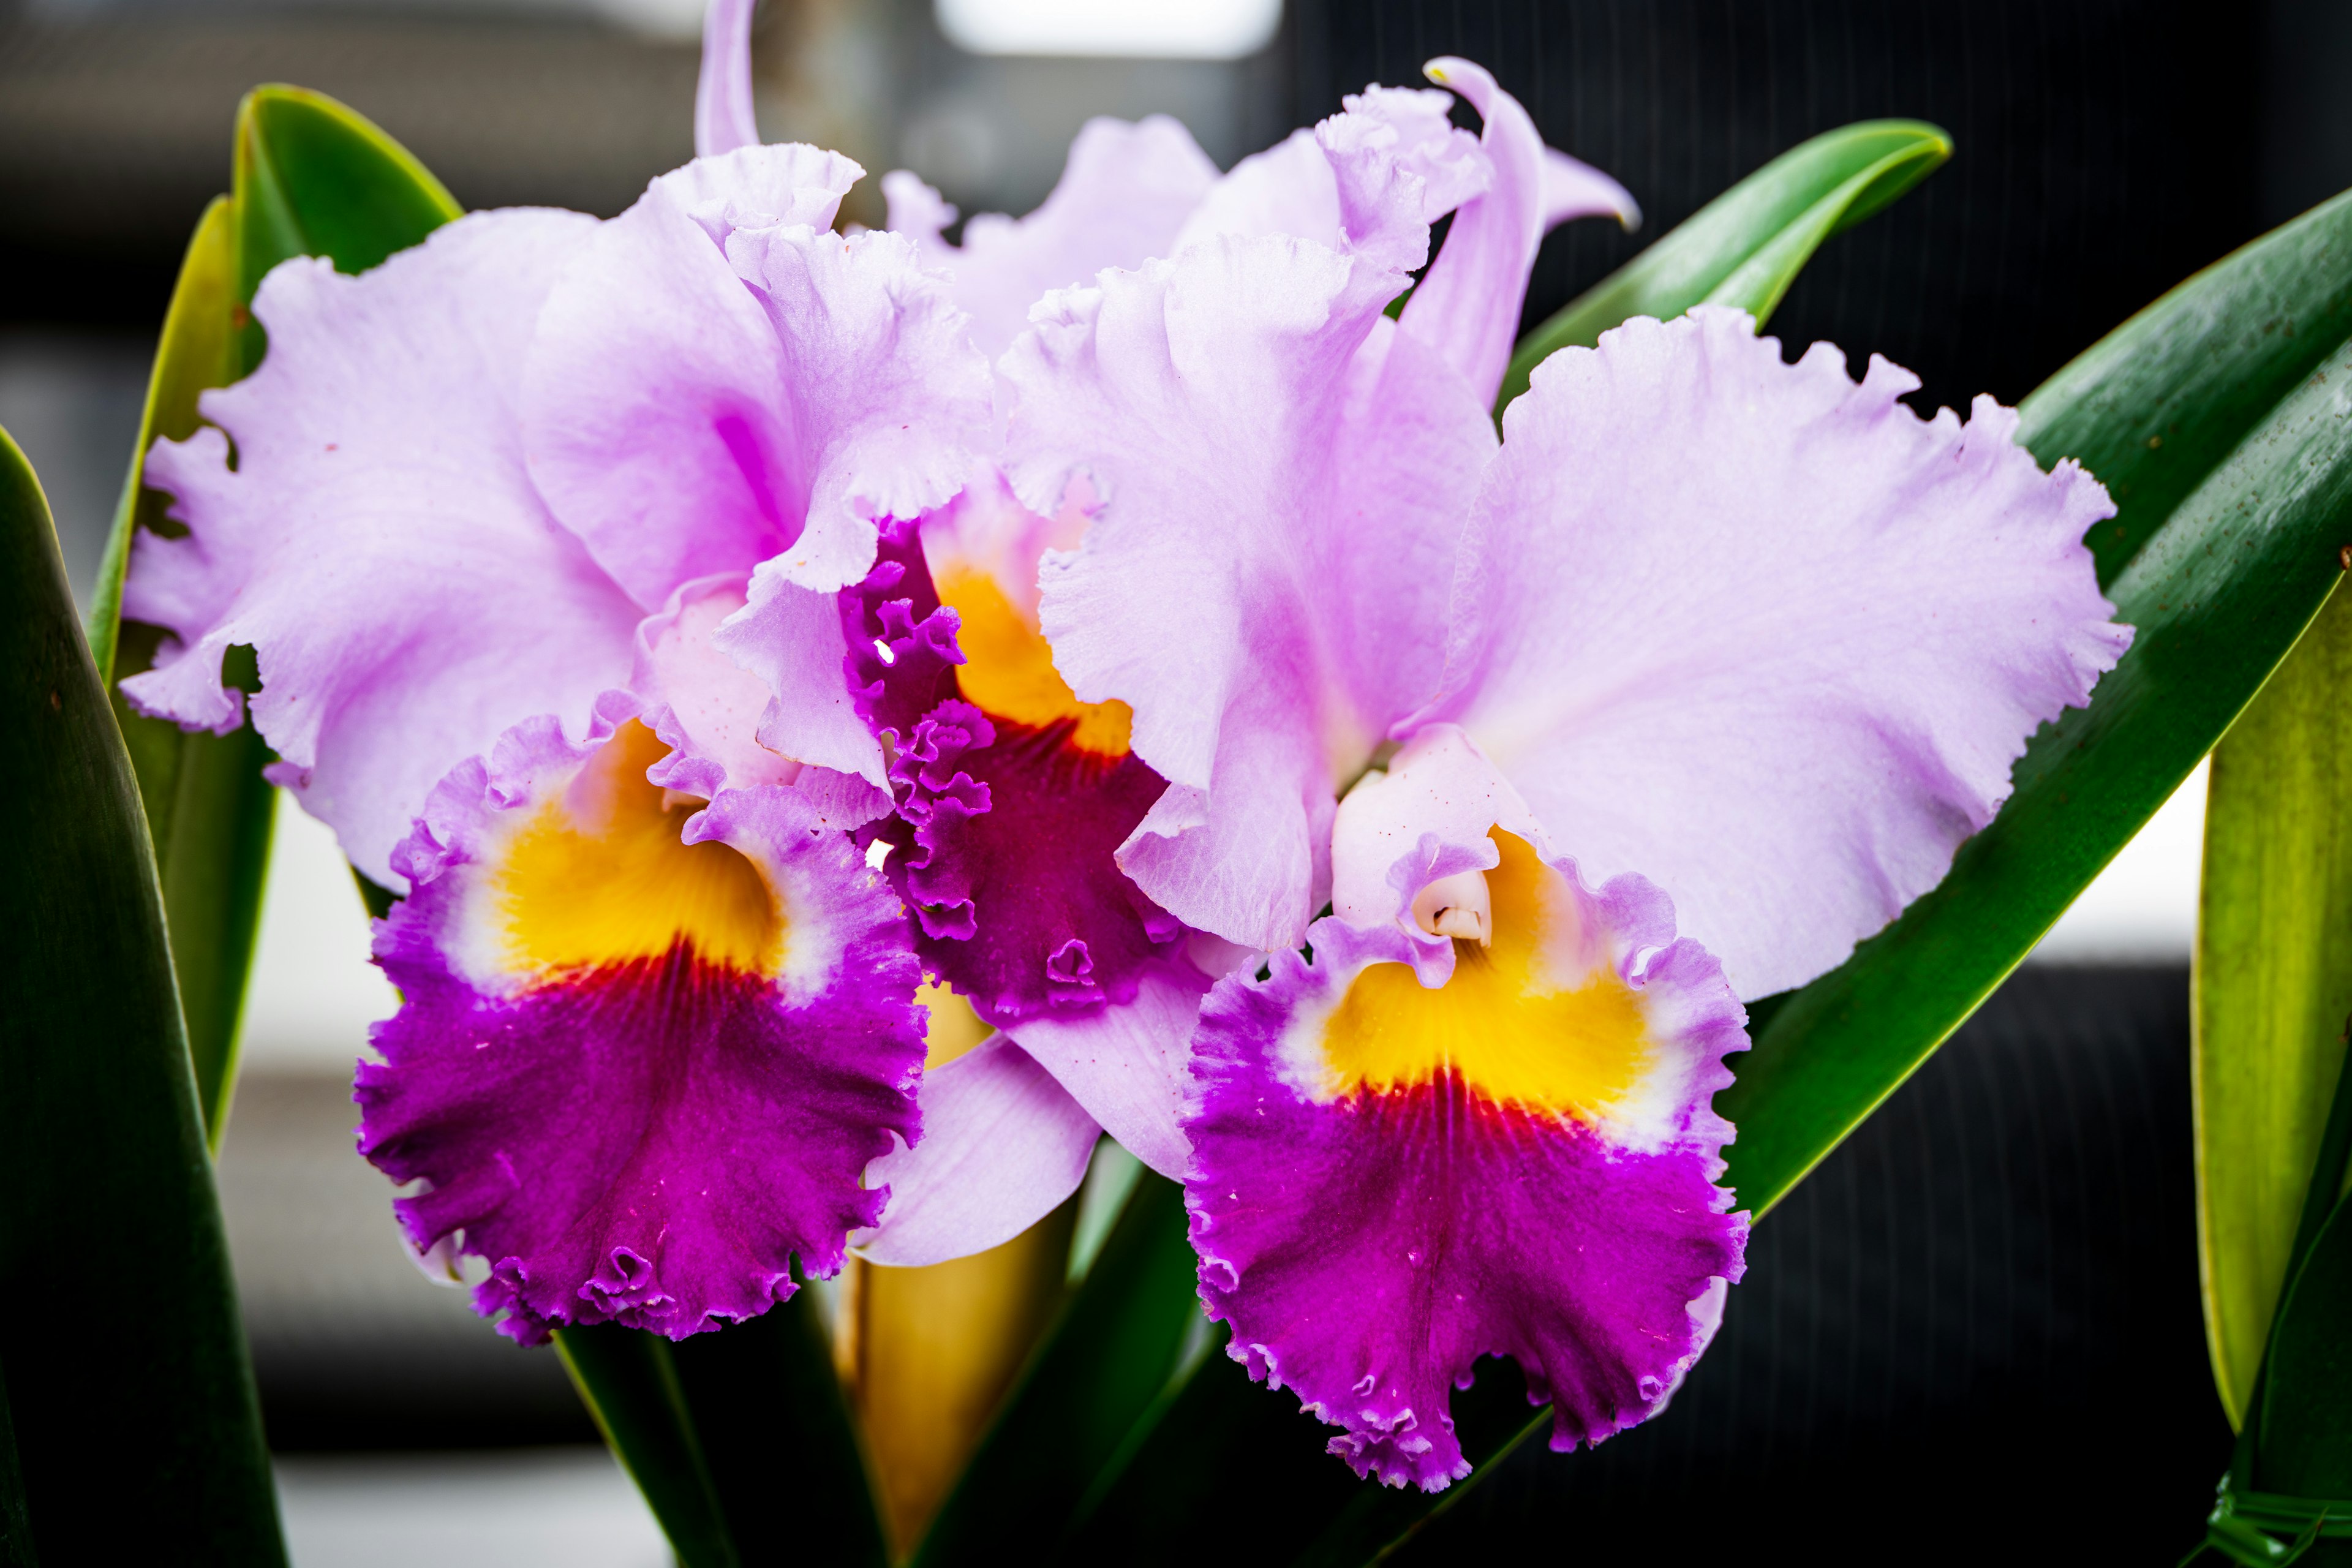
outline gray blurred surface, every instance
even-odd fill
[[[86,605],[139,429],[153,339],[136,333],[0,329],[0,426],[13,436],[35,468],[54,514],[70,585],[79,605]]]
[[[353,1151],[356,1112],[344,1075],[248,1072],[237,1087],[218,1175],[232,1255],[272,1446],[276,1449],[438,1448],[593,1441],[596,1436],[551,1349],[517,1347],[472,1312],[465,1290],[431,1283],[407,1258],[391,1209],[394,1187]]]
[[[602,1447],[394,1457],[280,1458],[276,1468],[283,1519],[293,1568],[665,1568],[674,1561],[654,1521],[625,1476]]]

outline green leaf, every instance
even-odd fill
[[[370,268],[459,214],[441,184],[372,123],[332,100],[300,89],[270,86],[247,95],[236,122],[234,194],[208,207],[192,241],[166,317],[140,433],[94,597],[89,637],[109,681],[149,668],[161,637],[158,628],[119,625],[121,583],[136,530],[178,531],[165,517],[169,498],[142,487],[144,456],[156,438],[184,439],[198,426],[197,395],[251,371],[265,343],[247,308],[263,275],[295,254],[326,254],[345,272]],[[235,1084],[238,1026],[256,934],[273,820],[274,792],[260,775],[271,754],[249,722],[227,736],[184,733],[173,723],[134,716],[113,692],[115,709],[136,773],[156,853],[198,1093],[212,1146],[218,1148]],[[258,689],[249,650],[233,650],[229,679],[249,691]]]
[[[2307,1498],[2352,1498],[2352,1205],[2339,1200],[2299,1269],[2277,1315],[2275,1348],[2265,1374],[2252,1485],[2254,1490]]]
[[[270,84],[249,92],[239,107],[235,141],[235,186],[238,215],[238,299],[247,306],[268,270],[295,255],[324,256],[346,274],[365,271],[462,215],[463,210],[420,162],[368,120],[327,96],[289,86]],[[261,360],[265,339],[259,324],[239,312],[241,370],[247,374]]]
[[[0,669],[5,669],[7,712],[0,729],[0,794],[22,822],[0,889],[0,1355],[26,1516],[46,1563],[283,1563],[272,1483],[179,1012],[159,889],[135,783],[71,599],[45,500],[19,449],[0,432]]]
[[[1787,1193],[1970,1014],[2229,728],[2316,613],[2341,574],[2338,552],[2352,533],[2352,350],[2344,342],[2352,297],[2352,196],[2340,197],[2194,277],[2101,342],[2026,401],[2020,437],[2044,464],[2075,452],[2105,463],[2121,513],[2096,529],[2119,618],[2138,628],[2133,646],[2084,710],[2073,710],[2034,736],[2013,773],[2014,793],[1992,825],[1963,846],[1947,879],[1841,966],[1777,1005],[1717,1106],[1740,1128],[1727,1156],[1740,1203],[1760,1215]]]
[[[2195,981],[2195,1070],[2200,1249],[2207,1328],[2218,1388],[2234,1426],[2247,1410],[2345,1051],[2336,1039],[2352,1007],[2352,806],[2345,793],[2352,759],[2352,596],[2337,593],[2213,753]]]
[[[1749,175],[1525,336],[1510,363],[1496,406],[1497,415],[1526,389],[1535,365],[1561,347],[1594,345],[1602,332],[1638,314],[1669,320],[1703,302],[1738,306],[1764,322],[1822,243],[1897,201],[1950,157],[1954,144],[1943,130],[1918,121],[1861,121],[1811,138]]]
[[[604,1436],[652,1509],[686,1568],[751,1568],[771,1563],[881,1564],[887,1561],[880,1528],[849,1416],[809,1292],[804,1289],[759,1318],[673,1343],[655,1334],[612,1325],[559,1331],[557,1347]]]
[[[916,1561],[926,1568],[999,1560],[1008,1539],[1061,1527],[1166,1388],[1190,1327],[1200,1318],[1193,1292],[1194,1268],[1180,1184],[1144,1173],[1060,1321],[1044,1341],[921,1543]]]

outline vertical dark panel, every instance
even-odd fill
[[[1964,408],[1979,391],[2012,402],[2130,312],[2259,231],[2264,119],[2297,126],[2339,121],[2320,68],[2299,63],[2309,89],[2286,109],[2257,92],[2266,35],[2255,7],[2235,21],[2190,0],[1979,0],[1964,7],[1907,0],[1564,0],[1454,6],[1449,0],[1299,0],[1298,109],[1310,119],[1366,81],[1412,82],[1429,55],[1457,52],[1486,62],[1528,105],[1550,142],[1623,179],[1650,215],[1647,235],[1627,237],[1597,221],[1571,226],[1548,242],[1528,301],[1529,323],[1564,303],[1738,178],[1805,137],[1857,119],[1900,115],[1937,121],[1957,138],[1955,161],[1893,211],[1830,244],[1791,292],[1771,329],[1793,348],[1826,337],[1854,358],[1877,351],[1923,375],[1922,405]],[[2290,39],[2348,31],[2319,0],[2278,0],[2286,10],[2313,12]],[[2315,151],[2304,184],[2337,177]]]

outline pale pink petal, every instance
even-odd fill
[[[847,647],[835,594],[805,589],[768,573],[751,582],[748,604],[715,630],[712,647],[758,680],[767,700],[759,711],[755,738],[763,748],[860,780],[887,810],[889,791],[880,746],[854,703],[845,669]]]
[[[919,1098],[923,1130],[920,1141],[872,1162],[866,1175],[868,1187],[887,1185],[891,1192],[879,1226],[852,1234],[850,1244],[872,1263],[918,1268],[981,1251],[1017,1237],[1068,1197],[1083,1179],[1101,1130],[1049,1073],[1008,1038],[998,1035],[969,1052],[925,1072]]]
[[[1059,496],[1071,472],[1087,474],[1101,503],[1080,550],[1045,558],[1041,617],[1060,669],[1082,700],[1124,700],[1135,709],[1134,749],[1172,785],[1122,850],[1120,864],[1151,899],[1192,925],[1262,950],[1295,945],[1321,900],[1320,836],[1339,784],[1368,760],[1388,728],[1437,687],[1454,536],[1494,437],[1484,401],[1426,347],[1401,335],[1381,313],[1403,275],[1308,241],[1223,237],[1058,299],[1002,363],[1021,401],[1011,420],[1011,475],[1033,508]]]
[[[1072,142],[1062,178],[1040,207],[1019,220],[999,214],[979,214],[967,222],[961,247],[948,247],[938,235],[955,212],[913,175],[897,172],[884,181],[890,202],[888,226],[916,241],[926,266],[946,266],[953,276],[955,301],[972,317],[973,341],[993,359],[1026,327],[1030,309],[1051,289],[1087,283],[1105,268],[1135,268],[1150,258],[1171,255],[1177,232],[1219,175],[1215,166],[1181,124],[1163,114],[1132,123],[1103,117],[1088,121]]]
[[[1548,859],[1549,845],[1517,793],[1457,726],[1433,722],[1399,751],[1384,773],[1369,773],[1340,804],[1333,826],[1333,913],[1355,925],[1370,927],[1403,918],[1415,893],[1435,876],[1448,874],[1463,859],[1491,869],[1500,859],[1488,830],[1496,826],[1528,840]]]
[[[1242,159],[1216,183],[1187,219],[1171,255],[1200,241],[1220,236],[1291,235],[1338,248],[1341,241],[1339,188],[1328,157],[1311,129],[1299,129],[1271,148]]]
[[[1638,231],[1643,220],[1638,204],[1623,185],[1605,174],[1559,151],[1547,147],[1544,151],[1543,223],[1547,231],[1561,223],[1587,216],[1614,216],[1628,232]]]
[[[756,0],[707,0],[701,59],[695,112],[695,137],[697,156],[709,157],[760,142],[753,112],[750,34]]]
[[[148,482],[173,494],[185,538],[138,537],[124,613],[175,633],[155,669],[124,682],[141,710],[220,731],[237,721],[239,700],[221,686],[221,658],[232,645],[255,646],[265,689],[253,701],[256,722],[283,760],[277,775],[339,834],[346,855],[371,879],[396,887],[389,858],[438,778],[524,718],[548,712],[583,734],[597,694],[626,680],[639,609],[551,516],[526,472],[519,407],[526,345],[555,274],[594,238],[593,218],[539,210],[467,216],[359,279],[339,276],[324,259],[290,260],[266,279],[254,303],[271,346],[255,374],[202,400],[210,426],[183,444],[158,443],[147,468]]]
[[[1190,1040],[1211,979],[1184,964],[1155,970],[1144,975],[1134,1002],[1076,1017],[1049,1013],[1022,1023],[1014,1029],[1021,1047],[1043,1065],[1101,1128],[1148,1166],[1174,1180],[1183,1180],[1191,1151],[1180,1122],[1192,1085]]]
[[[1336,177],[1343,248],[1402,271],[1417,269],[1428,260],[1429,226],[1440,216],[1492,187],[1494,167],[1476,139],[1450,124],[1451,94],[1433,89],[1392,89],[1375,85],[1344,99],[1345,111],[1319,123],[1315,132]]]
[[[1484,119],[1482,147],[1494,170],[1490,187],[1455,210],[1443,249],[1417,286],[1400,318],[1402,330],[1437,350],[1490,402],[1499,386],[1517,337],[1521,305],[1545,229],[1546,148],[1527,111],[1484,68],[1465,60],[1444,57],[1425,67],[1430,79],[1458,89]]]
[[[820,589],[861,576],[872,554],[872,516],[952,495],[987,418],[987,368],[967,346],[942,286],[920,275],[904,242],[875,235],[846,241],[823,229],[856,166],[810,148],[751,147],[667,174],[602,232],[548,300],[527,376],[525,406],[532,476],[568,526],[649,611],[686,581],[744,571],[789,549]]]
[[[1556,844],[1596,882],[1638,872],[1672,898],[1682,931],[1717,952],[1742,997],[1769,994],[1820,974],[1942,878],[1959,842],[1988,822],[2009,792],[2011,766],[2035,728],[2086,697],[2130,640],[2098,592],[2083,533],[2115,510],[2104,489],[2070,460],[2045,475],[2013,438],[2016,415],[1982,397],[1966,427],[1948,410],[1925,422],[1896,401],[1917,379],[1875,357],[1859,386],[1826,343],[1790,366],[1742,313],[1709,307],[1669,324],[1637,318],[1589,349],[1554,354],[1505,418],[1505,447],[1484,479],[1465,541],[1446,700],[1427,716],[1457,721],[1523,796]]]

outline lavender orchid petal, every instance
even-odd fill
[[[889,228],[912,239],[925,266],[946,268],[953,276],[955,301],[972,317],[973,340],[992,360],[1025,328],[1030,310],[1047,291],[1087,282],[1106,267],[1133,268],[1150,257],[1170,255],[1177,232],[1218,177],[1216,167],[1180,123],[1162,114],[1133,123],[1105,118],[1090,119],[1073,141],[1062,177],[1042,205],[1021,219],[984,213],[967,221],[961,246],[949,247],[938,236],[955,213],[915,175],[900,171],[885,177]]]
[[[1210,979],[1189,962],[1168,960],[1141,973],[1132,1002],[1077,1015],[1045,1014],[1013,1026],[1022,1048],[1044,1066],[1095,1121],[1145,1164],[1171,1179],[1182,1180],[1192,1153],[1181,1122],[1191,1086],[1191,1041]]]
[[[920,1267],[985,1250],[1020,1235],[1076,1192],[1085,1175],[1101,1130],[1047,1069],[1003,1035],[926,1071],[921,1092],[925,1138],[914,1149],[900,1148],[872,1163],[868,1185],[888,1187],[891,1197],[879,1226],[854,1234],[850,1242],[869,1261],[890,1266]]]
[[[2045,475],[2014,441],[2015,415],[1981,397],[1965,427],[1948,411],[1924,422],[1896,401],[1917,380],[1876,358],[1858,386],[1828,344],[1790,366],[1741,313],[1708,307],[1671,324],[1638,320],[1539,369],[1540,395],[1513,404],[1502,452],[1483,479],[1465,544],[1444,700],[1424,716],[1457,721],[1578,863],[1597,878],[1639,871],[1672,895],[1683,929],[1716,952],[1742,996],[1769,994],[1822,973],[1944,876],[1958,843],[1988,822],[2009,791],[2011,765],[2037,725],[2082,702],[2131,638],[2097,590],[2083,533],[2115,510],[2103,488],[2069,460]]]
[[[1187,1126],[1196,1152],[1186,1195],[1209,1314],[1233,1325],[1228,1354],[1342,1431],[1330,1447],[1360,1474],[1436,1490],[1468,1472],[1447,1406],[1482,1353],[1509,1353],[1526,1373],[1531,1401],[1554,1404],[1554,1447],[1597,1441],[1654,1413],[1704,1346],[1720,1315],[1723,1283],[1738,1278],[1747,1225],[1717,1182],[1730,1129],[1708,1109],[1713,1091],[1731,1081],[1722,1058],[1745,1047],[1740,1010],[1709,955],[1675,933],[1664,900],[1634,878],[1590,892],[1570,861],[1546,862],[1522,838],[1496,835],[1491,941],[1432,939],[1394,923],[1365,928],[1327,918],[1311,928],[1312,963],[1279,953],[1265,982],[1229,976],[1209,996],[1197,1041],[1202,1099]]]
[[[1173,256],[1194,244],[1219,236],[1291,235],[1339,249],[1342,239],[1338,184],[1327,154],[1313,130],[1302,128],[1270,148],[1242,159],[1214,184],[1189,216],[1167,255]]]
[[[1485,120],[1481,146],[1493,168],[1491,185],[1455,210],[1444,247],[1420,281],[1399,319],[1402,330],[1437,350],[1490,404],[1500,385],[1517,333],[1520,308],[1546,227],[1547,152],[1537,128],[1518,101],[1498,87],[1491,74],[1467,60],[1444,57],[1424,68],[1430,79],[1458,89]]]
[[[533,479],[606,569],[650,610],[684,582],[774,558],[768,570],[822,591],[857,579],[870,563],[875,517],[939,503],[955,491],[988,425],[988,377],[941,286],[921,275],[905,241],[880,234],[844,240],[823,229],[857,167],[812,148],[751,147],[656,181],[636,205],[607,226],[547,302],[527,380],[526,420]]]
[[[1627,189],[1609,175],[1559,151],[1547,147],[1544,151],[1543,225],[1546,232],[1564,222],[1589,216],[1614,216],[1627,232],[1638,231],[1643,219],[1638,204]]]
[[[753,110],[751,30],[757,0],[707,0],[695,114],[695,144],[698,157],[711,157],[760,142]]]
[[[251,377],[203,397],[207,426],[184,443],[159,442],[147,465],[147,482],[173,493],[185,536],[137,535],[124,614],[171,631],[153,669],[124,681],[125,695],[140,710],[224,732],[241,718],[239,697],[221,685],[221,658],[232,645],[256,647],[263,680],[253,718],[281,760],[275,775],[336,831],[352,863],[379,883],[397,887],[391,855],[439,777],[532,712],[554,713],[572,734],[583,734],[597,694],[627,679],[633,630],[642,613],[549,511],[527,472],[518,416],[531,328],[561,269],[594,241],[597,221],[580,215],[520,210],[469,216],[361,278],[340,277],[325,260],[291,260],[263,281],[253,309],[270,334],[270,353]]]
[[[1011,474],[1033,507],[1083,470],[1104,502],[1076,552],[1045,557],[1040,617],[1058,667],[1082,701],[1123,700],[1134,710],[1134,750],[1172,785],[1123,848],[1119,863],[1154,901],[1192,925],[1262,950],[1295,945],[1323,893],[1322,835],[1337,784],[1367,761],[1385,728],[1434,688],[1454,528],[1495,438],[1482,400],[1429,350],[1382,317],[1402,274],[1301,240],[1222,237],[1057,299],[1000,367],[1021,398],[1010,426]],[[1422,181],[1392,181],[1410,214],[1421,210]]]
[[[413,1246],[425,1252],[449,1237],[493,1265],[477,1304],[525,1343],[556,1327],[613,1321],[678,1337],[755,1315],[792,1294],[791,1264],[821,1277],[839,1268],[846,1232],[875,1222],[888,1194],[860,1185],[867,1163],[919,1133],[914,1089],[923,1050],[916,967],[894,900],[839,832],[826,832],[796,789],[728,790],[688,820],[645,775],[661,747],[616,697],[588,744],[568,742],[550,720],[521,725],[443,782],[396,860],[416,890],[379,929],[376,956],[404,996],[402,1012],[374,1033],[383,1061],[360,1068],[361,1150],[395,1181],[427,1184],[396,1205]]]

